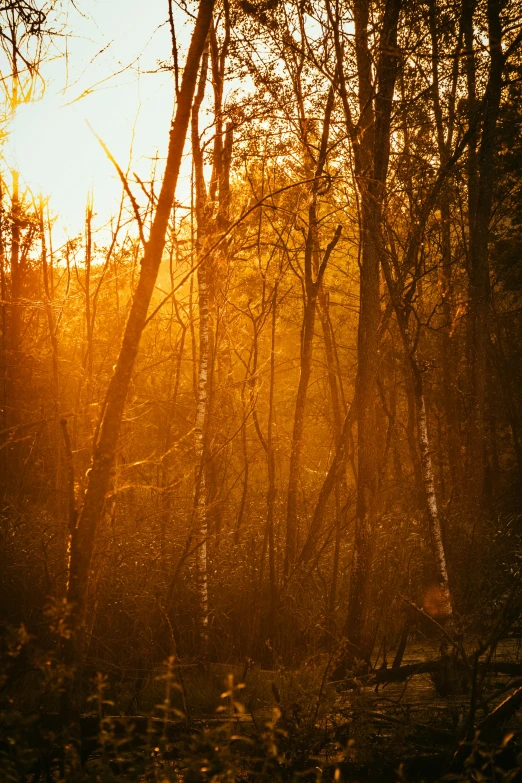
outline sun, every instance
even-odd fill
[[[65,223],[73,227],[80,225],[85,208],[86,193],[94,187],[100,167],[107,169],[96,143],[77,109],[61,105],[58,96],[48,94],[37,102],[19,105],[8,137],[6,155],[9,166],[18,170],[23,184],[35,195],[51,196],[51,209],[62,216]],[[105,180],[108,173],[105,169]]]

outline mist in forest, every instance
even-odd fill
[[[522,4],[517,0],[165,0],[143,3],[116,0],[0,0],[0,779],[16,783],[139,781],[206,783],[314,781],[520,781],[522,773]]]

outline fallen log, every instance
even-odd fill
[[[429,661],[407,664],[398,667],[387,669],[382,669],[375,672],[372,676],[369,684],[379,684],[395,682],[402,682],[410,677],[418,674],[433,673],[441,669],[440,660]]]
[[[475,735],[479,741],[488,742],[494,740],[502,725],[512,717],[522,706],[522,686],[520,686],[508,697],[502,702],[477,725],[475,731]],[[460,743],[455,752],[448,767],[448,772],[453,773],[460,771],[473,748],[473,744],[471,739],[467,739]]]
[[[435,660],[406,664],[397,668],[379,670],[373,673],[370,678],[368,684],[373,685],[377,685],[394,682],[402,682],[410,677],[420,674],[433,673],[440,672],[442,665],[440,658]],[[479,662],[478,667],[478,671],[494,674],[501,674],[516,677],[522,676],[522,663],[516,663],[501,661],[493,661],[491,662]],[[455,663],[456,668],[460,671],[465,671],[465,665],[458,659]]]
[[[486,716],[477,728],[480,738],[486,741],[492,738],[499,727],[513,716],[522,706],[522,686],[520,686],[508,697]]]

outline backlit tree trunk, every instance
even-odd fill
[[[70,636],[65,641],[65,663],[75,674],[81,670],[83,633],[90,569],[97,528],[103,512],[105,498],[115,460],[119,434],[129,385],[164,249],[167,229],[176,188],[200,61],[212,16],[213,0],[201,0],[190,44],[170,135],[165,172],[148,241],[144,250],[138,282],[134,292],[121,346],[114,372],[110,380],[97,429],[86,491],[76,527],[71,536],[69,547],[67,598],[70,609]],[[72,676],[63,709],[72,717],[79,709],[80,690],[78,679]]]
[[[274,419],[275,363],[275,352],[277,301],[278,286],[276,282],[273,293],[272,306],[271,333],[269,395],[269,409],[267,429],[267,464],[268,484],[266,500],[267,506],[267,527],[269,574],[269,611],[268,626],[269,640],[273,648],[276,638],[277,603],[278,597],[275,551],[274,524],[275,512],[275,503],[277,495],[274,444]]]
[[[457,366],[453,333],[454,296],[453,271],[454,259],[452,255],[450,189],[448,185],[442,190],[440,197],[442,306],[445,327],[441,335],[442,362],[447,448],[449,468],[453,496],[460,494],[462,480],[459,420],[457,409]],[[435,127],[440,167],[446,165],[452,145],[455,129],[456,90],[459,72],[459,55],[462,49],[462,30],[459,34],[451,76],[451,88],[448,101],[448,116],[445,126],[443,114],[439,75],[440,57],[439,34],[437,28],[439,7],[436,0],[430,0],[429,9],[429,20],[432,50],[433,107],[435,120]]]
[[[296,560],[297,552],[297,529],[298,517],[297,500],[307,393],[312,367],[313,344],[318,295],[330,253],[336,245],[340,235],[340,230],[327,248],[314,276],[314,246],[318,223],[317,208],[317,196],[326,161],[331,117],[334,101],[334,91],[330,88],[324,115],[321,143],[315,174],[315,181],[311,184],[310,202],[308,213],[308,224],[304,255],[304,308],[301,332],[300,370],[295,408],[291,447],[287,499],[286,535],[284,573],[287,578]]]
[[[212,260],[209,256],[198,266],[199,350],[198,391],[194,432],[196,476],[195,487],[195,532],[198,543],[197,556],[197,572],[199,604],[200,651],[204,658],[207,654],[209,610],[208,606],[208,565],[207,558],[208,522],[207,511],[208,503],[207,480],[207,470],[208,454],[206,445],[210,388],[210,374],[212,370],[209,299],[209,266]],[[198,87],[192,111],[192,141],[195,193],[195,211],[197,223],[196,258],[200,258],[205,252],[209,220],[206,187],[204,179],[203,160],[199,135],[199,113],[205,91],[208,61],[208,48],[203,55]]]
[[[334,676],[341,676],[354,658],[368,659],[370,651],[369,614],[369,596],[373,555],[372,531],[375,524],[377,485],[376,403],[378,359],[378,333],[381,314],[379,305],[380,285],[378,236],[389,160],[392,102],[398,66],[397,47],[397,30],[402,0],[387,0],[382,13],[375,81],[373,77],[373,54],[370,47],[370,3],[366,0],[354,0],[353,6],[359,116],[357,123],[353,120],[344,68],[344,53],[339,31],[339,21],[329,3],[330,23],[333,29],[337,63],[337,73],[347,129],[353,147],[355,174],[360,194],[360,233],[361,253],[360,280],[360,305],[358,335],[357,416],[358,430],[358,475],[354,555],[345,629],[348,647]]]

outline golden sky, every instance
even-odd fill
[[[115,172],[87,125],[86,119],[104,141],[123,168],[127,167],[134,132],[131,172],[136,171],[143,180],[149,179],[152,158],[165,154],[173,103],[172,74],[158,71],[158,61],[170,62],[171,50],[167,0],[83,0],[79,5],[81,14],[70,7],[67,23],[71,36],[58,42],[60,51],[51,51],[51,58],[44,64],[43,75],[47,84],[45,95],[37,102],[19,106],[4,153],[8,165],[19,169],[22,181],[36,194],[40,192],[50,196],[51,210],[60,216],[58,230],[75,234],[82,228],[87,194],[93,188],[95,209],[100,223],[116,210],[121,188]],[[191,21],[179,10],[176,19],[176,29],[180,49],[184,50],[190,36]],[[178,198],[188,191],[189,163],[179,186]],[[134,188],[140,202],[139,188]]]

